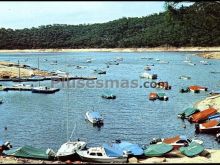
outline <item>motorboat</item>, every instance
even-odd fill
[[[106,94],[102,94],[102,98],[109,99],[116,99],[116,95],[115,95],[111,93],[104,93]]]
[[[106,71],[105,70],[95,69],[94,72],[98,74],[106,74]]]
[[[141,78],[153,79],[157,79],[157,74],[152,74],[145,72],[141,74],[140,77]]]
[[[61,145],[61,146],[58,151],[57,150],[56,156],[58,159],[59,160],[63,161],[70,160],[74,160],[78,156],[76,152],[77,150],[81,150],[86,148],[87,143],[83,141],[80,141],[79,139],[76,141],[69,141]]]
[[[40,87],[36,87],[32,88],[32,93],[38,93],[51,94],[56,92],[60,90],[59,88],[52,88],[44,86],[38,86]]]
[[[92,111],[92,112],[87,111],[85,116],[85,120],[86,119],[92,123],[93,124],[95,124],[100,125],[104,123],[104,118],[103,118],[101,114],[100,116],[100,113],[96,111]]]
[[[86,150],[80,150],[76,151],[77,153],[83,161],[91,162],[104,163],[127,163],[127,155],[123,155],[116,149],[106,144],[102,144],[104,145],[100,147],[93,147],[89,148]]]
[[[180,79],[187,80],[192,79],[190,78],[192,77],[183,75],[178,78]]]

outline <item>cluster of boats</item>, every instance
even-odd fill
[[[159,93],[151,92],[149,95],[149,100],[154,101],[158,99],[158,100],[167,101],[168,101],[169,97],[165,95],[167,94],[163,93]]]
[[[180,135],[173,137],[167,138],[153,139],[150,143],[143,146],[137,144],[122,140],[116,140],[109,143],[105,143],[100,146],[90,147],[87,146],[88,143],[86,141],[78,139],[75,141],[70,141],[70,140],[65,143],[61,145],[57,152],[55,152],[51,149],[48,148],[46,151],[36,148],[29,146],[25,146],[15,149],[11,149],[10,145],[9,143],[5,144],[0,144],[0,145],[5,146],[4,151],[6,155],[17,157],[38,159],[53,160],[67,161],[68,160],[72,161],[79,160],[86,162],[105,163],[126,163],[130,157],[145,158],[159,156],[165,156],[174,151],[178,150],[184,155],[191,157],[195,156],[201,153],[204,149],[202,141],[194,139],[190,139],[185,136]]]

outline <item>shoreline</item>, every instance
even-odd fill
[[[94,48],[76,49],[12,49],[10,50],[6,49],[2,49],[1,48],[0,53],[23,53],[46,52],[152,52],[150,51],[157,52],[163,51],[170,52],[183,52],[187,51],[194,52],[220,52],[220,46],[218,47],[177,47],[163,47],[145,48]]]

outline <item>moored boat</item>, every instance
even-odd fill
[[[170,90],[171,88],[171,87],[168,82],[157,82],[157,83],[156,87],[159,88],[165,89],[166,90]]]
[[[85,116],[85,120],[86,119],[92,123],[93,124],[101,125],[104,123],[104,119],[101,114],[100,116],[100,113],[95,111],[90,112],[88,111],[87,111]]]
[[[158,97],[157,93],[155,93],[153,92],[149,94],[149,100],[152,100],[153,101],[157,99]]]
[[[157,79],[157,74],[150,74],[146,72],[145,72],[141,74],[140,77],[141,78],[153,79]]]
[[[145,69],[143,70],[149,71],[152,69],[148,66],[147,66],[143,68]]]
[[[191,122],[193,122],[198,123],[204,121],[208,119],[208,117],[217,113],[217,110],[213,108],[210,108],[206,109],[195,114],[194,114],[187,119]]]
[[[98,74],[106,74],[106,71],[105,70],[95,69],[94,72]]]
[[[201,91],[207,91],[208,89],[209,88],[205,87],[193,85],[194,86],[190,86],[188,87],[190,91],[194,92],[195,93],[199,93]]]
[[[212,90],[214,91],[212,91],[209,93],[211,96],[220,95],[220,90],[216,91]]]
[[[56,92],[60,90],[59,88],[51,88],[44,86],[38,86],[40,87],[36,87],[32,88],[32,93],[38,93],[51,94]]]
[[[168,99],[168,95],[167,97],[165,93],[158,93],[157,96],[158,94],[158,99],[164,101],[168,101],[169,97]]]
[[[180,79],[187,80],[192,79],[190,78],[192,77],[183,75],[178,78]]]
[[[106,94],[102,94],[102,98],[109,99],[116,99],[116,95],[115,95],[111,93],[104,93]]]
[[[186,93],[190,92],[190,89],[187,87],[183,87],[180,89],[180,93]]]

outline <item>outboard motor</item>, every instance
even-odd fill
[[[198,133],[196,134],[200,133],[199,124],[197,122],[195,125],[195,133]]]
[[[217,133],[216,136],[215,140],[218,142],[220,142],[220,133]]]
[[[162,139],[160,138],[157,139],[153,138],[153,140],[149,143],[152,144],[157,144],[158,142],[162,142]]]

